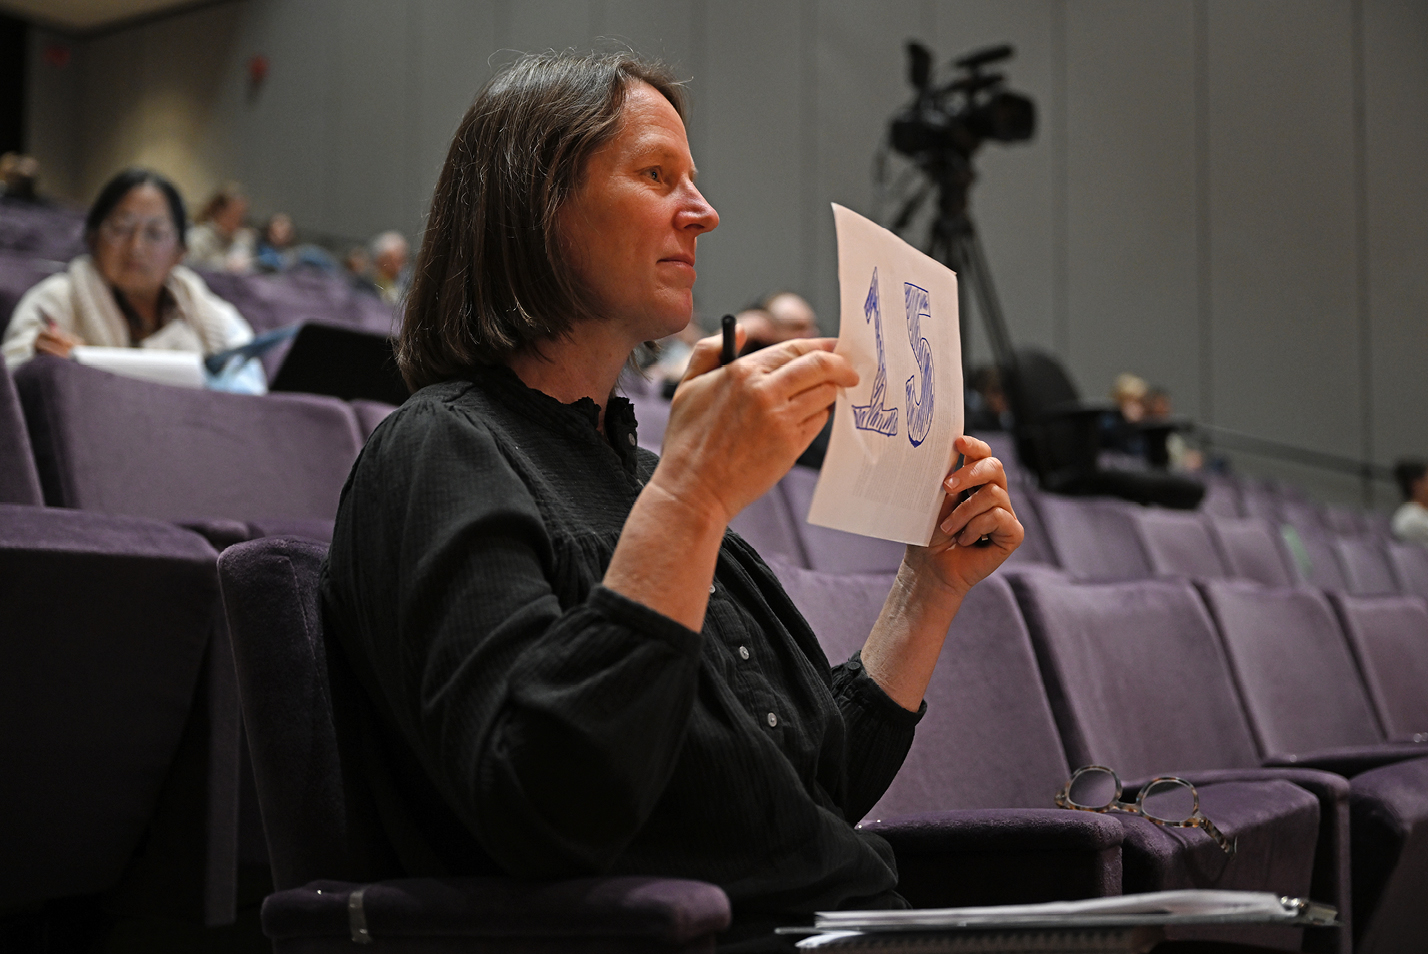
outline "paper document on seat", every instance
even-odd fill
[[[922,545],[930,542],[945,493],[941,485],[955,458],[952,444],[963,428],[963,398],[956,274],[865,217],[833,204],[839,255],[841,322],[837,352],[847,358],[861,377],[858,386],[838,393],[830,442],[808,516],[809,523],[894,541]]]
[[[842,911],[817,912],[813,931],[851,931],[977,929],[1042,927],[1132,926],[1142,924],[1277,923],[1301,923],[1323,925],[1336,923],[1336,910],[1330,906],[1265,892],[1203,889],[1182,889],[1063,902],[933,909]]]
[[[169,385],[192,388],[203,388],[205,381],[202,365],[202,356],[196,353],[163,349],[127,348],[90,346],[77,346],[72,349],[72,357],[80,363],[119,375]]]

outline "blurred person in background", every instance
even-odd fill
[[[1170,469],[1184,472],[1196,472],[1202,470],[1205,465],[1204,455],[1201,451],[1189,445],[1184,435],[1177,430],[1173,430],[1166,437],[1166,448]],[[1167,389],[1157,386],[1148,389],[1142,402],[1144,409],[1144,420],[1148,422],[1170,422],[1173,416],[1172,401]]]
[[[248,209],[248,201],[236,184],[231,183],[218,190],[205,204],[187,238],[188,249],[185,263],[191,267],[242,274],[253,272],[257,236],[254,230],[243,225]]]
[[[965,430],[970,431],[996,431],[1009,430],[1011,417],[1008,404],[1002,388],[999,370],[994,364],[985,364],[973,368],[968,375],[966,391],[966,403]]]
[[[1428,464],[1421,460],[1399,460],[1394,467],[1394,476],[1405,500],[1392,516],[1391,526],[1394,536],[1401,540],[1428,545]]]
[[[780,291],[766,297],[756,305],[741,312],[736,316],[740,327],[746,333],[746,343],[742,353],[746,354],[786,341],[817,336],[819,331],[815,312],[805,299],[792,291]]]
[[[342,260],[342,270],[354,290],[380,298],[380,291],[370,277],[371,259],[366,247],[359,245],[349,247]]]
[[[38,161],[32,156],[14,152],[6,152],[0,159],[0,180],[3,180],[3,190],[0,194],[8,201],[42,204],[49,204],[47,200],[40,198],[37,191],[40,167]]]
[[[288,270],[296,262],[296,250],[294,246],[296,233],[291,218],[286,213],[280,212],[270,216],[262,231],[255,256],[255,263],[259,271],[270,273],[280,273]]]
[[[338,271],[338,263],[330,252],[318,245],[311,243],[298,243],[296,229],[290,216],[284,212],[278,212],[271,216],[265,224],[260,236],[255,259],[257,270],[266,273],[281,273],[297,269],[310,269],[332,274]]]
[[[389,304],[397,304],[404,295],[411,276],[407,269],[409,254],[409,243],[398,231],[390,230],[380,234],[372,240],[370,248],[371,264],[370,279],[378,290],[383,301]]]
[[[2,353],[11,368],[39,353],[68,357],[75,346],[138,347],[193,352],[208,356],[246,343],[254,337],[251,329],[232,305],[213,294],[198,275],[182,265],[186,217],[180,194],[166,178],[146,169],[128,169],[113,177],[98,194],[85,219],[85,240],[90,252],[73,260],[65,271],[49,277],[28,291],[17,305],[4,337]],[[261,365],[254,358],[219,385],[227,390],[260,393],[267,389]]]

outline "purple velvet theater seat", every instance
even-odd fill
[[[1398,586],[1385,549],[1378,540],[1365,536],[1340,536],[1331,540],[1331,545],[1342,571],[1348,593],[1360,596],[1378,595],[1398,593]]]
[[[1284,868],[1302,864],[1299,881],[1307,886],[1319,814],[1316,799],[1287,782],[1232,780],[1203,787],[1204,810],[1233,822],[1241,839],[1242,857],[1226,866],[1223,853],[1201,834],[1164,829],[1126,814],[1093,816],[1120,826],[1124,835],[1108,840],[1100,828],[1081,830],[1083,814],[1047,809],[1070,773],[1025,626],[1007,582],[994,578],[973,588],[951,628],[926,695],[928,707],[901,773],[864,823],[890,839],[898,853],[902,891],[917,904],[994,903],[1106,891],[1116,876],[1109,870],[1097,889],[1089,876],[1097,853],[1111,864],[1110,846],[1120,840],[1121,881],[1125,892],[1208,886],[1252,888],[1298,883],[1266,862],[1272,853]],[[833,576],[778,566],[787,589],[820,637],[831,659],[844,658],[865,639],[891,581],[883,576]],[[1022,571],[1016,577],[1055,575]]]
[[[1059,565],[1038,506],[1039,493],[1035,488],[1032,480],[1024,476],[1015,480],[1009,476],[1009,493],[1013,507],[1024,530],[1024,537],[1021,544],[1004,565],[1008,567],[1039,566],[1055,567]]]
[[[1013,436],[1008,432],[969,432],[969,436],[979,439],[988,444],[994,456],[1002,462],[1009,484],[1015,485],[1029,482],[1034,479],[1023,467],[1016,452]]]
[[[42,505],[43,501],[38,474],[35,467],[33,453],[18,396],[5,363],[0,359],[0,504]]]
[[[1041,573],[1013,579],[1070,763],[1112,766],[1127,780],[1144,780],[1154,775],[1176,774],[1207,786],[1201,808],[1221,827],[1245,825],[1236,858],[1227,863],[1218,848],[1198,831],[1175,831],[1173,837],[1198,849],[1204,881],[1194,886],[1282,885],[1348,909],[1348,786],[1344,779],[1323,771],[1264,769],[1210,617],[1191,583],[1181,580],[1160,579],[1107,584],[1074,584]],[[1317,950],[1344,943],[1339,939],[1309,936]],[[1236,782],[1218,794],[1210,783]]]
[[[1254,581],[1270,586],[1291,586],[1297,578],[1283,550],[1283,543],[1275,525],[1261,517],[1221,517],[1211,516],[1209,524],[1220,547],[1228,576]]]
[[[1334,612],[1324,594],[1309,588],[1266,588],[1240,581],[1204,582],[1201,589],[1213,615],[1251,725],[1259,754],[1264,758],[1293,759],[1299,764],[1319,764],[1351,775],[1351,762],[1334,760],[1325,750],[1361,750],[1367,766],[1414,756],[1412,745],[1384,745],[1384,736]],[[1419,746],[1417,752],[1428,757],[1428,746]]]
[[[24,506],[0,505],[0,638],[5,652],[0,670],[0,818],[0,893],[7,907],[50,898],[88,894],[114,889],[148,835],[148,868],[161,864],[164,836],[190,841],[200,859],[204,851],[204,810],[193,812],[197,828],[155,828],[155,815],[181,749],[198,722],[190,722],[218,597],[214,550],[199,536],[160,522]],[[174,876],[197,894],[201,909],[205,872],[201,868]]]
[[[1240,503],[1240,512],[1245,516],[1259,517],[1277,525],[1282,521],[1281,510],[1283,499],[1277,488],[1263,482],[1250,478],[1242,478],[1239,485]]]
[[[26,292],[41,281],[66,267],[66,262],[34,257],[28,254],[20,254],[0,250],[0,336],[5,332],[15,308]],[[5,214],[0,211],[0,220]]]
[[[663,437],[669,420],[670,402],[657,394],[651,394],[631,389],[627,396],[634,409],[638,426],[637,433],[640,446],[657,454],[661,452]]]
[[[1414,595],[1428,600],[1428,547],[1414,543],[1390,542],[1387,546],[1387,552],[1401,593]]]
[[[1413,827],[1428,824],[1428,744],[1386,742],[1333,611],[1322,593],[1308,589],[1267,589],[1244,583],[1210,582],[1201,585],[1227,651],[1261,752],[1271,763],[1318,767],[1352,777],[1350,795],[1354,929],[1361,934],[1369,926],[1387,880],[1399,865],[1416,871],[1425,860],[1402,855]],[[1372,786],[1359,780],[1369,773]],[[1428,877],[1420,885],[1428,893]]]
[[[1304,504],[1286,504],[1286,512],[1300,514],[1293,522],[1287,518],[1281,525],[1281,531],[1293,555],[1295,568],[1301,582],[1308,586],[1330,591],[1348,591],[1349,583],[1344,574],[1339,557],[1335,552],[1333,536],[1307,516],[1313,510]]]
[[[779,482],[775,489],[783,494],[809,568],[836,573],[893,573],[900,566],[905,549],[903,544],[872,538],[814,525],[806,520],[820,472],[795,465]]]
[[[1229,517],[1241,517],[1239,494],[1236,483],[1231,479],[1217,474],[1205,474],[1200,477],[1205,482],[1206,492],[1198,511],[1208,516]]]
[[[1153,827],[1139,819],[1123,819],[1055,809],[1053,796],[1070,775],[1026,634],[1008,583],[995,577],[973,588],[953,625],[926,696],[928,708],[901,772],[863,823],[890,840],[898,854],[901,893],[917,906],[1025,902],[1110,895],[1145,887],[1123,880],[1122,855],[1123,827]],[[845,660],[862,647],[894,579],[889,575],[833,575],[775,563],[780,578],[832,661]]]
[[[220,557],[219,569],[276,893],[263,902],[263,925],[278,954],[351,951],[354,941],[374,940],[378,948],[399,953],[469,950],[504,952],[713,952],[715,935],[729,924],[728,898],[716,886],[687,880],[648,878],[597,878],[545,883],[496,878],[390,878],[396,861],[365,790],[347,785],[344,760],[334,719],[334,702],[356,688],[322,635],[318,581],[325,548],[308,542],[270,538],[234,546]]]
[[[1151,570],[1154,575],[1217,579],[1228,575],[1205,518],[1200,513],[1149,508],[1136,508],[1127,511],[1136,527]]]
[[[396,409],[394,405],[383,402],[364,399],[354,399],[350,403],[357,420],[361,434],[364,439],[370,436],[375,429],[390,413]]]
[[[1413,596],[1355,596],[1332,593],[1331,598],[1385,735],[1392,740],[1428,739],[1428,606],[1422,598]]]
[[[774,489],[782,494],[798,535],[803,560],[794,561],[813,569],[831,573],[894,573],[901,564],[905,549],[903,544],[826,528],[809,523],[807,518],[819,476],[819,471],[795,465]],[[1033,492],[1024,485],[1011,486],[1011,498],[1027,533],[1023,543],[1008,561],[1013,565],[1030,564],[1054,564],[1054,558],[1032,498]]]
[[[1353,536],[1362,534],[1366,532],[1366,527],[1361,512],[1350,508],[1330,505],[1322,508],[1320,512],[1323,524],[1329,531],[1342,536]]]
[[[1040,493],[1035,496],[1035,504],[1059,566],[1075,578],[1086,580],[1120,580],[1144,578],[1151,575],[1150,565],[1130,512],[1136,505],[1105,499],[1077,497]]]
[[[63,206],[0,198],[0,249],[15,254],[51,261],[66,262],[86,251],[82,234],[84,212]]]
[[[178,521],[330,520],[335,517],[340,490],[361,444],[356,417],[344,401],[308,395],[247,396],[170,387],[121,377],[42,355],[15,373],[47,503],[52,505]]]
[[[300,270],[277,275],[243,276],[217,272],[204,272],[202,277],[214,293],[233,304],[258,334],[301,322],[316,322],[384,335],[394,334],[399,320],[393,308],[372,295],[357,291],[343,278],[307,270]],[[262,360],[270,379],[275,376],[291,346],[290,340],[264,353]]]
[[[803,549],[803,543],[785,498],[776,485],[737,514],[730,523],[730,528],[752,546],[766,560],[776,559],[807,567],[808,559]]]

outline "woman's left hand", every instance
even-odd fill
[[[951,473],[943,483],[948,494],[942,506],[932,540],[926,547],[909,546],[904,562],[920,576],[927,575],[959,598],[1003,563],[1024,539],[1024,530],[1017,518],[1009,495],[1005,469],[985,442],[965,435],[956,439],[953,448],[964,456],[963,466]],[[967,500],[957,503],[963,491],[977,488]],[[975,545],[983,536],[990,539],[989,545]]]

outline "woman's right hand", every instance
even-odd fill
[[[660,463],[650,481],[690,506],[706,511],[723,525],[765,492],[787,472],[825,424],[839,388],[854,387],[859,377],[845,357],[833,353],[836,338],[796,339],[756,351],[722,367],[720,363],[721,337],[703,338],[694,348],[687,370],[674,395]],[[738,331],[738,344],[742,348],[745,332]]]
[[[35,352],[48,354],[63,358],[68,358],[73,348],[86,344],[82,338],[54,324],[50,323],[41,329],[34,343]]]

